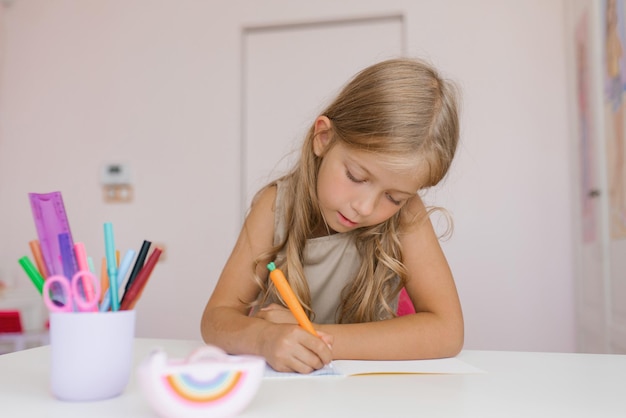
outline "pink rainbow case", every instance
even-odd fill
[[[154,411],[162,417],[192,418],[196,417],[215,418],[231,417],[242,411],[253,399],[259,388],[265,368],[265,359],[254,356],[230,356],[217,347],[208,345],[199,348],[191,353],[186,359],[176,359],[168,360],[165,352],[160,349],[154,351],[138,365],[138,378],[141,390]]]

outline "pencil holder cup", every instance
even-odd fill
[[[254,356],[230,356],[215,346],[204,346],[191,353],[186,359],[168,360],[166,354],[161,350],[155,350],[139,365],[137,374],[141,390],[152,408],[160,416],[166,418],[193,418],[197,417],[212,418],[221,418],[235,416],[249,404],[257,392],[261,382],[265,368],[265,359]]]
[[[124,390],[129,380],[132,371],[135,328],[135,310],[109,312],[50,312],[51,386],[53,396],[64,401],[93,401],[111,398],[120,395]]]

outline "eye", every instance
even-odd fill
[[[402,203],[402,201],[399,201],[393,198],[390,194],[386,194],[387,199],[393,204],[397,206],[400,206]]]
[[[348,170],[346,170],[346,174],[347,178],[351,180],[351,181],[357,183],[361,183],[365,181],[363,180],[357,179],[357,178],[353,176],[351,172]]]

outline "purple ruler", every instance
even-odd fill
[[[62,197],[61,192],[52,192],[47,194],[29,193],[29,197],[34,220],[41,248],[43,258],[50,275],[64,275],[64,271],[59,242],[59,234],[67,234],[69,240],[68,244],[72,250],[74,246],[69,224]],[[76,258],[72,256],[73,264],[73,271],[77,271],[77,263]]]

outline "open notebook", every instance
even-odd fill
[[[266,367],[264,378],[286,378],[331,377],[341,377],[372,374],[464,374],[483,373],[485,372],[456,358],[446,358],[442,359],[398,361],[336,360],[332,362],[332,366],[326,366],[309,374],[289,373],[277,372],[268,365]]]

